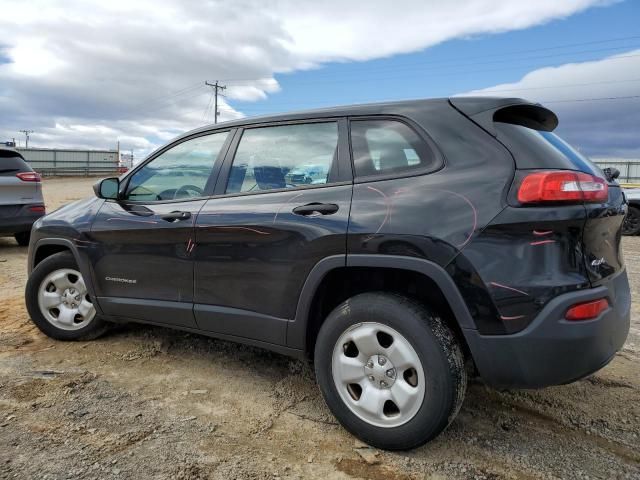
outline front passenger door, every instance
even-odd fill
[[[122,200],[106,200],[92,225],[94,280],[99,304],[105,314],[189,327],[196,327],[192,310],[193,294],[193,274],[194,222],[212,189],[217,170],[228,145],[229,131],[193,137],[169,148],[136,170],[128,177]]]

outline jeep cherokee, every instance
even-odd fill
[[[264,347],[284,354],[312,359],[321,392],[334,415],[345,428],[369,444],[386,449],[410,449],[432,439],[456,417],[465,393],[468,370],[494,387],[535,388],[575,381],[605,366],[627,339],[630,315],[630,291],[620,247],[622,223],[627,207],[619,185],[552,132],[559,120],[548,108],[519,99],[463,97],[341,107],[233,121],[194,130],[163,146],[122,177],[105,179],[94,186],[96,197],[74,202],[38,220],[31,231],[26,302],[32,321],[47,335],[62,340],[95,338],[112,322],[132,321],[170,327]],[[311,183],[288,173],[309,164],[322,165],[326,176]]]

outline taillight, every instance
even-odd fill
[[[565,317],[568,320],[574,321],[587,320],[595,318],[608,308],[610,303],[605,298],[597,300],[574,305],[567,310]]]
[[[34,205],[29,207],[29,211],[35,213],[46,213],[45,206],[43,205]]]
[[[17,177],[21,180],[27,182],[40,182],[41,178],[39,174],[35,172],[21,172],[16,174]]]
[[[534,203],[557,202],[600,202],[608,200],[608,186],[605,180],[589,174],[570,171],[539,171],[528,175],[524,178],[518,190],[518,201],[525,204]]]

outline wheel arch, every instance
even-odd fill
[[[440,295],[449,311],[448,321],[466,345],[465,330],[477,328],[457,287],[450,275],[440,266],[433,262],[423,259],[391,255],[364,255],[338,255],[326,258],[317,263],[308,276],[302,289],[298,302],[295,319],[287,326],[287,346],[305,351],[307,355],[314,350],[315,336],[325,318],[320,313],[323,296],[327,292],[326,287],[338,278],[357,272],[393,273],[410,275],[415,279],[420,279],[436,289],[435,295]]]
[[[94,304],[98,313],[102,313],[96,297],[93,282],[92,272],[87,262],[83,261],[83,258],[77,246],[72,240],[64,238],[41,238],[35,244],[32,249],[30,248],[28,260],[28,274],[30,274],[37,265],[45,259],[55,254],[67,251],[72,254],[87,286],[87,290],[94,300]]]

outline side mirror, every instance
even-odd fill
[[[116,177],[102,179],[93,186],[95,194],[98,198],[107,199],[118,199],[119,187],[119,179]]]

